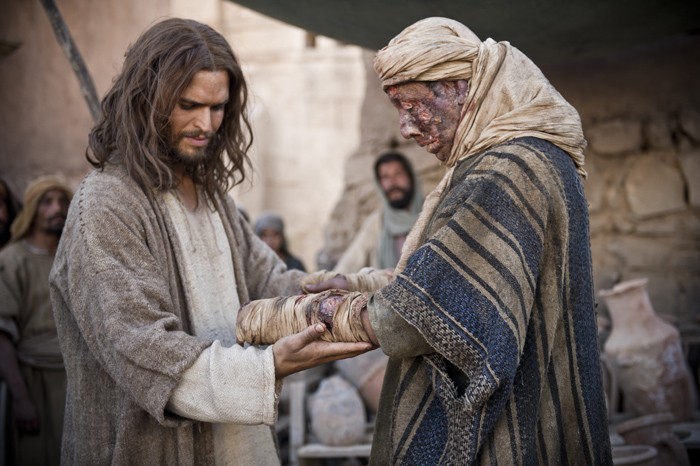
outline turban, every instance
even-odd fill
[[[549,141],[569,154],[580,174],[586,176],[583,167],[585,141],[578,113],[553,87],[534,63],[520,51],[506,42],[496,42],[491,39],[482,42],[469,28],[451,19],[435,17],[421,20],[406,28],[375,55],[374,66],[384,88],[413,81],[423,82],[465,80],[469,81],[469,89],[455,136],[452,152],[444,163],[450,168],[467,156],[479,153],[493,146],[518,137],[532,136]]]
[[[450,168],[436,187],[426,198],[423,209],[416,223],[406,239],[395,275],[404,269],[411,254],[420,246],[422,236],[446,188],[450,182],[458,161],[515,138],[531,136],[545,140],[559,147],[570,156],[577,170],[582,176],[586,175],[583,165],[586,143],[578,113],[558,92],[529,58],[507,42],[496,42],[490,38],[482,42],[470,29],[458,22],[447,18],[434,17],[421,20],[406,28],[376,54],[374,66],[384,89],[409,82],[425,82],[467,80],[469,87],[456,130],[451,153],[443,163]]]
[[[37,179],[28,185],[25,191],[23,200],[24,204],[22,209],[13,222],[11,226],[11,241],[16,241],[27,235],[34,219],[38,206],[40,200],[44,194],[52,190],[61,190],[67,194],[69,202],[72,198],[72,191],[65,183],[58,179],[53,177],[45,176]]]

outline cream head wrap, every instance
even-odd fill
[[[66,193],[70,202],[72,195],[72,190],[62,181],[54,177],[44,176],[37,179],[28,185],[24,194],[24,204],[22,209],[13,222],[11,226],[11,241],[16,241],[27,235],[35,217],[39,202],[42,196],[49,191],[54,190],[60,190]]]
[[[390,86],[415,81],[468,80],[470,87],[455,136],[451,154],[445,162],[448,167],[454,166],[457,161],[500,143],[519,137],[531,136],[546,140],[558,146],[571,156],[579,173],[585,176],[583,168],[585,141],[578,113],[553,87],[534,63],[521,52],[507,42],[496,42],[489,38],[483,42],[466,26],[451,19],[435,17],[421,20],[406,28],[375,56],[374,66],[385,89]]]
[[[373,64],[384,88],[414,81],[426,82],[464,80],[469,81],[469,89],[462,109],[451,152],[443,164],[450,168],[436,188],[427,196],[420,216],[405,243],[400,260],[395,270],[396,275],[403,270],[410,256],[420,245],[429,221],[451,179],[454,167],[458,161],[515,138],[530,136],[548,141],[565,151],[572,159],[578,172],[585,177],[583,166],[586,143],[578,113],[554,88],[534,63],[520,51],[506,42],[496,42],[491,39],[482,42],[470,29],[458,22],[447,18],[434,17],[421,20],[406,28],[377,53]]]

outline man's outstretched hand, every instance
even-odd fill
[[[334,277],[330,279],[321,282],[308,284],[303,287],[303,291],[307,293],[319,293],[326,290],[331,289],[335,289],[348,290],[349,286],[347,281],[344,275],[339,274]]]
[[[301,332],[287,336],[277,341],[273,346],[273,351],[275,363],[276,378],[280,379],[297,372],[335,360],[353,357],[375,348],[368,342],[344,343],[331,343],[320,340],[321,335],[327,330],[323,324],[313,324]]]

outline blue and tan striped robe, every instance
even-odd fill
[[[587,206],[581,181],[569,156],[548,141],[522,137],[461,161],[420,246],[393,283],[374,294],[369,307],[371,321],[384,351],[390,356],[376,426],[371,464],[435,465],[440,464],[528,465],[612,464],[601,376],[593,297]]]

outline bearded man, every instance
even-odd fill
[[[423,195],[409,160],[401,153],[393,151],[382,154],[374,163],[374,174],[382,205],[369,215],[359,231],[339,260],[334,269],[342,274],[356,272],[365,267],[371,267],[379,269],[392,269],[396,266],[407,235],[417,219],[423,203]]]
[[[298,291],[302,271],[288,271],[277,255],[254,234],[227,193],[230,184],[244,179],[251,137],[246,113],[247,91],[241,68],[227,41],[210,27],[192,20],[168,19],[153,25],[127,50],[122,70],[102,102],[103,117],[90,134],[87,156],[96,169],[82,181],[73,201],[51,276],[51,295],[68,377],[68,388],[62,459],[63,464],[280,464],[273,431],[281,379],[291,373],[329,361],[362,353],[371,347],[366,343],[327,343],[319,340],[326,328],[315,324],[266,348],[237,346],[235,338],[236,314],[240,304],[253,299]]]
[[[2,458],[7,464],[46,465],[59,464],[66,388],[66,375],[51,307],[48,279],[65,222],[72,191],[65,183],[53,177],[41,177],[28,184],[24,196],[24,207],[11,224],[11,243],[0,252],[0,378],[6,383],[11,395],[9,407],[13,435],[8,440],[8,457]]]
[[[612,464],[597,340],[587,210],[582,184],[585,141],[578,114],[525,55],[507,42],[482,41],[464,25],[446,18],[427,18],[405,29],[377,54],[374,64],[386,93],[399,114],[401,135],[415,140],[449,169],[437,188],[427,196],[421,215],[407,239],[392,283],[371,294],[362,318],[366,335],[390,357],[375,428],[370,464],[571,464]],[[358,283],[353,275],[307,286],[312,291]]]

